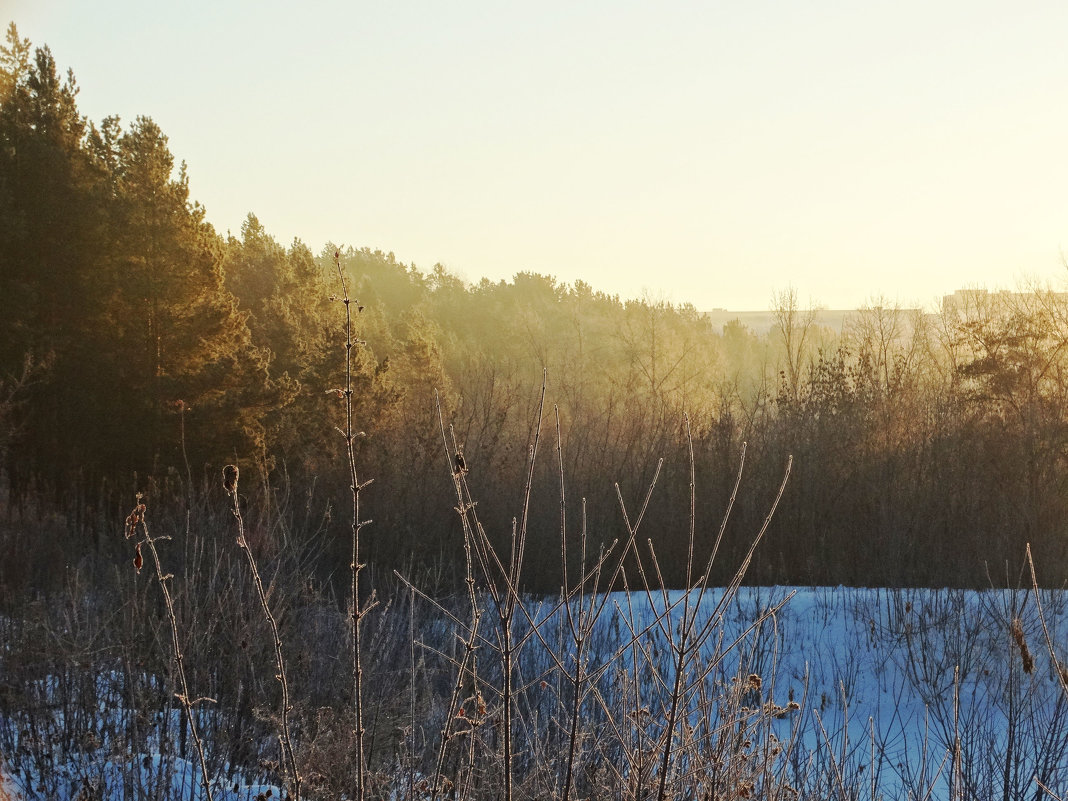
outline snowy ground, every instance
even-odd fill
[[[773,587],[740,589],[737,598],[723,610],[722,639],[711,638],[705,651],[724,650],[721,644],[740,640],[723,661],[723,676],[754,674],[762,677],[758,703],[795,701],[803,705],[798,717],[775,724],[781,740],[794,735],[798,743],[796,773],[800,787],[819,761],[843,775],[843,783],[866,788],[865,798],[947,797],[953,780],[967,797],[1045,797],[1033,779],[1064,792],[1068,783],[1068,698],[1057,680],[1032,591],[907,590]],[[605,652],[630,630],[619,625],[618,616],[634,616],[636,628],[653,618],[650,609],[672,608],[674,630],[683,614],[682,593],[632,595],[629,606],[622,595],[612,600],[619,613],[600,620],[598,641]],[[1063,592],[1044,592],[1039,596],[1054,647],[1068,645],[1067,598]],[[661,672],[668,671],[671,652],[661,629],[660,638]],[[703,595],[702,610],[717,606],[723,590],[713,589]],[[1034,665],[1026,665],[1012,627],[1014,619]],[[754,619],[782,604],[781,608],[750,632]]]
[[[733,603],[727,605],[706,649],[720,652],[738,638],[711,679],[753,674],[761,677],[758,703],[795,701],[801,708],[777,725],[782,739],[796,738],[795,769],[799,786],[816,764],[830,765],[854,786],[870,787],[869,798],[947,797],[953,776],[969,797],[1041,797],[1034,777],[1063,793],[1068,786],[1068,703],[1048,655],[1033,593],[1026,591],[893,590],[777,587],[741,589]],[[199,769],[191,761],[177,757],[174,746],[124,754],[113,729],[103,726],[74,753],[59,753],[41,739],[40,732],[63,727],[58,704],[51,722],[0,719],[7,745],[8,779],[0,787],[0,798],[74,800],[84,797],[109,801],[137,798],[200,799]],[[595,634],[591,664],[615,658],[625,670],[629,657],[619,651],[631,627],[640,629],[654,619],[651,609],[674,607],[668,627],[678,629],[682,594],[611,595]],[[228,772],[228,779],[214,779],[216,800],[231,801],[285,797],[278,786],[248,782],[240,772]],[[1058,645],[1068,644],[1068,597],[1059,591],[1041,595],[1051,636]],[[669,672],[672,651],[663,628],[651,627],[646,653]],[[100,717],[119,727],[130,713],[117,702]],[[711,590],[703,597],[699,620],[715,607],[723,591]],[[782,607],[754,628],[753,622],[781,603]],[[120,682],[118,675],[101,674],[99,682]],[[1025,664],[1021,641],[1033,658],[1033,667]],[[555,621],[540,624],[548,632]]]

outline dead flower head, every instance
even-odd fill
[[[239,469],[236,465],[228,464],[223,469],[223,485],[228,495],[233,495],[237,490],[239,475]]]
[[[137,492],[137,504],[125,520],[125,537],[128,539],[133,537],[136,533],[137,526],[143,522],[146,509],[146,505],[142,502],[143,495]]]

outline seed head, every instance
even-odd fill
[[[223,485],[228,495],[232,495],[236,492],[239,478],[239,469],[236,465],[228,464],[223,469]]]
[[[1024,672],[1029,674],[1033,672],[1034,668],[1034,660],[1029,650],[1024,633],[1022,628],[1022,624],[1019,618],[1014,618],[1011,623],[1010,628],[1010,632],[1020,652]]]

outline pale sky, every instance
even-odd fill
[[[167,134],[176,160],[188,162],[191,191],[220,232],[237,231],[250,210],[284,244],[298,236],[317,253],[325,241],[383,249],[427,271],[438,261],[470,282],[535,270],[626,297],[648,296],[736,310],[768,308],[774,293],[793,286],[801,300],[850,309],[879,296],[908,305],[926,305],[959,287],[1006,288],[1027,277],[1068,286],[1061,253],[1068,252],[1068,2],[809,1],[659,2],[544,0],[537,2],[352,2],[245,0],[0,0],[1,21],[13,20],[34,45],[49,44],[61,68],[73,67],[80,86],[79,107],[89,118],[151,116]]]

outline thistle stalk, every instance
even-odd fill
[[[363,309],[358,303],[349,297],[347,282],[340,263],[340,252],[335,250],[334,260],[342,288],[341,299],[345,309],[345,383],[342,393],[345,403],[345,427],[342,433],[345,442],[352,502],[351,533],[352,550],[351,571],[351,616],[353,651],[352,671],[353,675],[353,700],[356,773],[357,773],[356,801],[363,801],[366,793],[365,732],[363,721],[363,671],[361,651],[361,619],[373,605],[373,601],[362,609],[360,603],[360,576],[363,566],[360,561],[360,529],[370,521],[360,521],[360,492],[367,483],[361,485],[358,479],[354,445],[355,438],[361,435],[353,431],[352,353],[356,343],[353,334],[352,308],[355,303],[357,312]]]
[[[146,545],[152,559],[156,578],[161,590],[167,612],[171,636],[172,652],[179,691],[175,694],[184,712],[198,757],[201,774],[201,783],[206,801],[213,801],[212,793],[203,743],[198,731],[192,709],[201,700],[210,701],[211,699],[190,699],[173,600],[167,582],[173,578],[172,574],[164,574],[157,548],[147,526],[146,514],[147,508],[141,493],[137,493],[137,505],[125,521],[127,539],[135,537],[139,530],[142,538],[137,544],[134,561],[135,570],[139,573],[143,565],[141,546]]]

